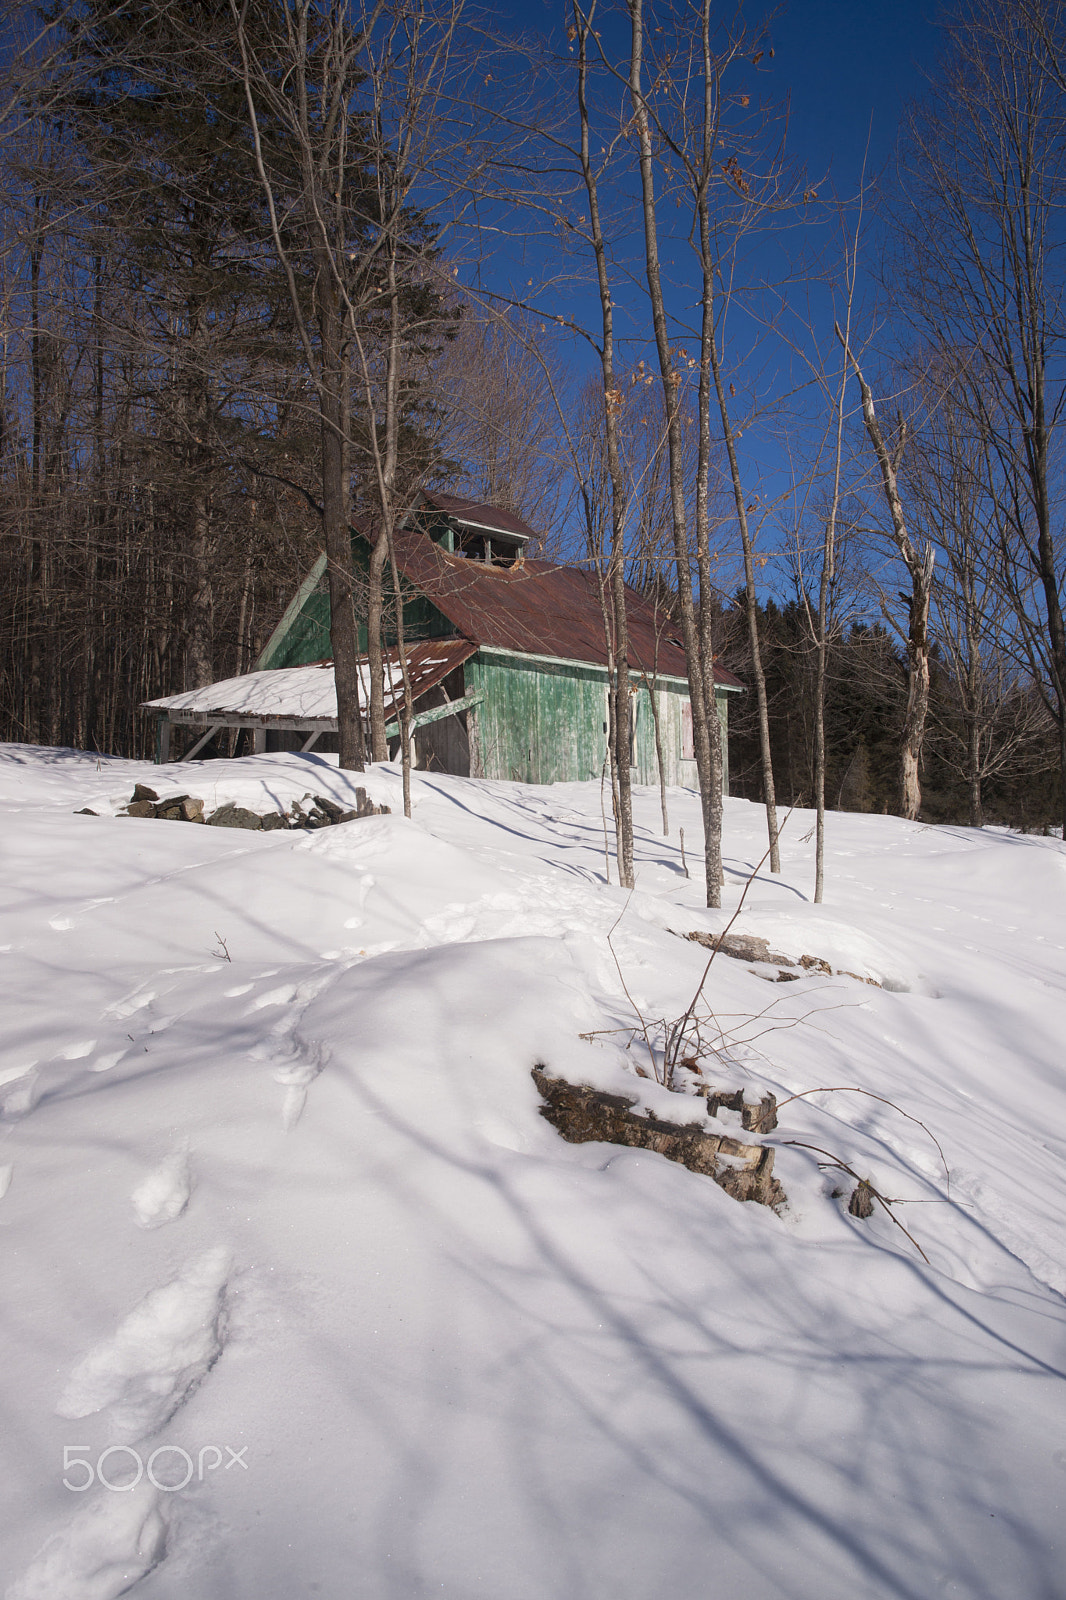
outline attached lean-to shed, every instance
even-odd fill
[[[533,530],[503,509],[427,493],[408,527],[396,534],[397,560],[404,597],[404,629],[414,701],[414,758],[417,766],[465,775],[540,783],[600,779],[606,754],[608,676],[603,604],[598,576],[584,569],[524,557]],[[299,588],[251,675],[150,703],[161,719],[160,759],[170,722],[257,729],[257,747],[307,747],[336,731],[336,702],[330,662],[330,612],[324,555]],[[627,592],[630,644],[634,777],[640,783],[658,782],[655,729],[656,712],[666,782],[695,787],[691,716],[685,660],[675,622],[631,588]],[[390,644],[387,710],[394,747],[398,739],[399,666],[394,636]],[[727,698],[743,687],[730,672],[715,666],[716,694],[723,731],[727,732]],[[367,567],[369,544],[356,530],[352,548],[357,571]]]

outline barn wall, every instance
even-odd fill
[[[526,660],[482,651],[466,668],[470,690],[484,696],[477,710],[477,737],[481,774],[486,777],[538,783],[600,779],[606,747],[606,674],[599,668]]]
[[[590,665],[526,658],[500,651],[482,650],[464,669],[446,684],[449,699],[480,691],[484,700],[474,712],[449,717],[415,732],[415,760],[419,768],[537,783],[600,780],[606,748],[607,670]],[[309,586],[269,651],[271,667],[307,664],[330,657],[329,600],[323,576]],[[697,783],[694,762],[683,757],[683,719],[689,696],[679,682],[667,682],[655,690],[667,784],[692,787]],[[649,688],[641,683],[633,695],[633,761],[637,783],[657,786],[659,777]],[[425,597],[412,593],[405,602],[405,625],[408,641],[452,634],[455,630]],[[719,691],[718,706],[723,733],[724,787],[728,793],[727,695]],[[417,704],[421,711],[443,698],[438,690]],[[320,750],[335,748],[335,738],[320,740]],[[365,650],[365,626],[360,626],[360,648]],[[365,562],[365,547],[352,553]]]
[[[419,770],[447,772],[459,776],[469,776],[471,766],[466,711],[417,728],[414,735],[415,765]],[[415,711],[422,712],[444,703],[461,699],[468,691],[463,667],[459,666],[439,685],[418,700]]]
[[[687,691],[671,685],[655,690],[660,728],[660,738],[667,785],[694,786],[697,782],[693,759],[684,757],[683,716],[690,699]],[[650,691],[643,683],[634,693],[633,763],[637,770],[637,781],[642,784],[658,784],[659,776],[655,742],[655,730]],[[719,690],[716,699],[722,733],[723,755],[723,791],[728,794],[728,696]]]
[[[477,711],[471,772],[487,777],[534,783],[600,780],[606,751],[607,675],[603,668],[570,663],[535,660],[484,650],[466,666],[467,691],[484,695]],[[695,783],[694,762],[683,758],[683,714],[689,696],[678,684],[656,690],[666,780],[671,786]],[[637,783],[652,785],[659,782],[650,691],[642,684],[634,694],[634,763]],[[725,736],[727,725],[727,699],[718,695],[719,714]]]

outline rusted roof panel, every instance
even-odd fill
[[[462,635],[480,645],[607,666],[607,657],[599,576],[584,569],[541,561],[521,561],[510,567],[495,566],[452,555],[414,529],[397,534],[397,559],[407,579],[425,594]],[[678,625],[628,585],[626,591],[630,644],[630,669],[686,678],[687,668]],[[715,682],[723,686],[742,688],[740,680],[723,667],[715,665]]]
[[[454,639],[419,641],[406,648],[408,674],[411,685],[412,700],[416,701],[430,690],[438,685],[455,669],[476,653],[476,642],[463,638]],[[403,698],[402,680],[397,649],[390,649],[385,652],[387,671],[394,687],[392,695],[386,692],[385,707],[386,721],[396,715]]]
[[[534,531],[512,512],[502,507],[469,501],[445,494],[423,492],[423,498],[432,507],[462,523],[527,539],[537,537]]]

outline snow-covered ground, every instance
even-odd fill
[[[531,1066],[631,1094],[675,1121],[703,1116],[703,1102],[638,1076],[644,1044],[624,1049],[635,1003],[649,1022],[683,1013],[708,957],[678,933],[722,929],[729,914],[703,910],[697,802],[672,791],[670,838],[662,839],[655,791],[638,792],[638,890],[606,886],[600,794],[594,785],[536,788],[416,775],[414,820],[382,816],[314,832],[251,833],[113,816],[137,782],[263,810],[315,792],[347,802],[355,782],[399,812],[400,773],[388,767],[349,780],[323,756],[270,756],[172,769],[10,745],[0,750],[4,1014],[0,1067],[0,1559],[8,1600],[257,1600],[453,1597],[457,1600],[740,1600],[1061,1600],[1066,1593],[1066,1059],[1066,851],[1057,840],[830,815],[826,905],[813,907],[811,815],[788,820],[780,879],[760,870],[736,927],[850,973],[789,981],[719,956],[706,995],[728,1048],[702,1065],[713,1082],[786,1096],[831,1085],[866,1089],[791,1100],[770,1138],[789,1204],[782,1213],[734,1201],[710,1180],[645,1151],[566,1143],[540,1115]],[[730,909],[765,847],[760,808],[730,800],[725,831]],[[825,1159],[842,1160],[900,1205],[863,1222],[846,1213],[852,1182]]]

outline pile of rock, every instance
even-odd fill
[[[376,815],[390,815],[390,807],[374,805],[361,787],[355,790],[355,807],[347,809],[325,797],[308,793],[286,811],[271,811],[261,814],[232,803],[225,804],[206,816],[202,798],[183,794],[161,798],[154,790],[143,784],[136,784],[130,801],[117,815],[188,822],[220,827],[259,831],[271,831],[281,829],[307,831]],[[78,814],[96,815],[88,808]]]

